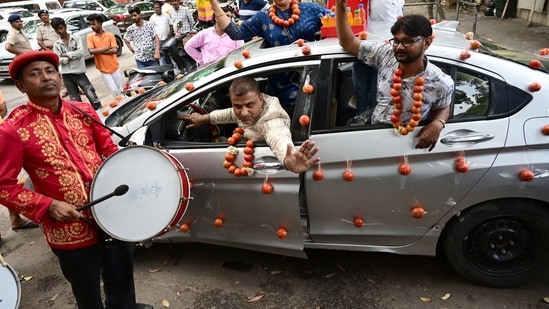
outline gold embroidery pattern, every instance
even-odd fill
[[[17,131],[20,137],[23,142],[27,142],[29,139],[30,135],[29,131],[25,128],[19,128]]]
[[[37,169],[36,168],[35,173],[39,178],[44,179],[48,177],[49,175],[49,174],[46,170],[42,169]]]
[[[92,240],[94,234],[91,230],[88,225],[82,222],[76,221],[69,225],[56,222],[50,225],[45,225],[45,234],[48,242],[54,245],[63,245],[68,243],[72,244],[76,244],[86,242]]]

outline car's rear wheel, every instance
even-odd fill
[[[4,42],[6,40],[8,32],[4,31],[1,31],[0,34],[0,43]]]
[[[122,54],[123,46],[123,42],[121,38],[117,37],[116,36],[116,40],[118,47],[117,55],[119,58]]]
[[[455,218],[447,227],[442,238],[442,248],[450,264],[462,275],[468,279],[479,284],[500,287],[509,287],[523,284],[534,278],[540,278],[546,272],[549,259],[549,211],[548,206],[534,202],[515,199],[494,201],[476,206]]]

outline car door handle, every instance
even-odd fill
[[[459,143],[463,143],[482,142],[487,141],[492,139],[496,136],[495,135],[491,133],[484,133],[470,132],[472,133],[467,133],[463,135],[461,135],[447,136],[441,139],[441,143],[446,144],[450,144],[448,145]]]
[[[264,163],[257,163],[253,165],[253,169],[260,171],[271,170],[284,170],[284,168],[282,164],[278,162],[268,163],[262,162]]]

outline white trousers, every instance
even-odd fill
[[[110,91],[114,98],[121,94],[122,90],[122,84],[121,73],[120,69],[119,69],[114,72],[109,74],[105,73],[101,73],[105,84]]]

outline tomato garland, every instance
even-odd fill
[[[300,11],[298,3],[299,3],[298,0],[292,0],[291,4],[292,14],[289,19],[285,20],[277,16],[276,12],[277,8],[274,4],[270,6],[269,11],[269,16],[274,23],[279,26],[284,27],[286,28],[291,26],[299,20],[300,16]]]
[[[227,148],[227,152],[225,155],[225,160],[222,165],[227,169],[229,173],[233,174],[237,177],[244,176],[249,176],[253,175],[254,171],[252,168],[254,156],[253,155],[254,149],[254,145],[253,141],[249,140],[246,142],[246,146],[243,152],[245,153],[243,167],[238,167],[234,162],[238,154],[239,150],[234,145],[240,141],[244,133],[244,129],[237,127],[234,131],[232,136],[228,138],[227,142],[231,145]]]
[[[390,92],[393,98],[394,107],[393,114],[391,117],[391,121],[397,134],[406,135],[411,132],[418,126],[421,119],[421,110],[424,86],[425,81],[421,76],[416,78],[414,82],[413,95],[414,102],[411,109],[412,115],[407,125],[405,125],[401,122],[400,117],[402,113],[403,104],[400,92],[402,88],[402,69],[398,68],[394,70],[393,82],[393,86]]]

